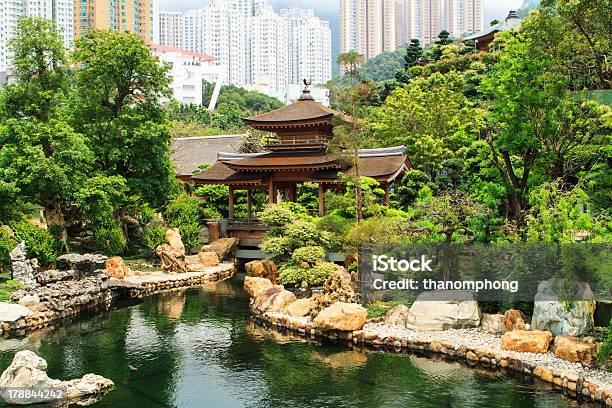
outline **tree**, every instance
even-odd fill
[[[423,48],[420,43],[419,39],[411,39],[410,44],[406,50],[405,60],[406,64],[406,69],[418,65],[420,61],[424,56]]]
[[[519,35],[508,38],[499,62],[482,82],[481,89],[490,99],[490,108],[487,116],[488,128],[485,138],[490,148],[494,165],[499,171],[506,186],[511,209],[511,215],[520,222],[527,204],[526,200],[531,175],[537,160],[542,158],[544,146],[558,137],[558,115],[567,84],[567,78],[551,73],[552,61],[543,55],[535,53],[523,36]]]
[[[356,51],[352,50],[345,53],[340,54],[337,60],[338,64],[342,67],[344,73],[348,75],[348,76],[354,85],[359,81],[360,77],[359,69],[363,66],[364,62],[364,57]]]
[[[127,197],[139,197],[156,208],[162,207],[176,190],[173,166],[170,160],[170,148],[172,136],[159,102],[160,97],[170,95],[169,80],[166,75],[167,69],[150,51],[148,47],[138,35],[128,32],[118,33],[102,30],[90,30],[75,42],[74,58],[81,68],[77,72],[75,127],[88,136],[90,149],[95,153],[95,169],[108,176],[122,176],[128,188]],[[121,221],[125,208],[122,203],[116,203],[116,218]]]
[[[2,109],[5,119],[0,128],[0,166],[2,170],[4,191],[17,192],[29,202],[42,206],[47,223],[51,229],[57,229],[58,234],[67,248],[67,238],[64,214],[67,200],[81,187],[86,175],[90,171],[93,157],[82,135],[75,132],[66,120],[66,104],[68,89],[68,73],[65,63],[67,59],[62,40],[53,23],[47,20],[28,18],[19,21],[16,35],[9,44],[14,56],[14,74],[18,81],[4,88],[2,98]]]
[[[438,38],[439,39],[434,42],[437,44],[443,46],[451,44],[453,40],[449,32],[445,30],[443,30],[439,33]]]
[[[395,51],[393,52],[384,52],[369,60],[367,62],[361,71],[361,78],[364,80],[370,80],[378,82],[389,80],[394,78],[396,73],[404,69],[404,59],[399,51]]]

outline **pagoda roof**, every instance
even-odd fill
[[[312,171],[305,180],[320,183],[337,183],[339,178],[338,173],[355,174],[356,172],[353,166],[344,164],[333,155],[323,152],[316,153],[312,152],[288,153],[274,153],[253,153],[249,154],[231,153],[219,153],[217,162],[208,170],[191,178],[196,182],[207,184],[264,184],[266,178],[278,171],[286,171],[305,170]],[[380,181],[390,182],[412,166],[405,152],[405,146],[389,148],[359,150],[359,171],[360,175],[374,178]]]
[[[327,107],[315,101],[314,99],[302,97],[294,103],[263,114],[248,117],[243,119],[247,124],[253,127],[271,125],[294,124],[317,122],[327,122],[336,117],[344,121],[352,121],[352,118],[340,112]]]
[[[238,150],[245,136],[242,134],[227,135],[196,137],[175,138],[172,143],[172,161],[176,167],[178,177],[187,177],[192,175],[198,168],[201,164],[214,164],[218,159],[218,153],[233,150]]]
[[[492,26],[488,27],[481,31],[470,35],[463,38],[463,40],[476,40],[494,35],[495,33],[507,31],[518,28],[522,25],[522,20],[515,11],[510,11],[508,15],[505,20],[496,24]]]

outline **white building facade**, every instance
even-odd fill
[[[159,44],[165,46],[177,48],[183,48],[183,14],[180,12],[173,12],[163,11],[159,13]]]
[[[54,21],[63,39],[64,43],[67,48],[72,46],[74,31],[73,17],[74,15],[74,0],[0,0],[0,72],[5,72],[9,70],[11,61],[11,57],[9,49],[9,43],[11,39],[15,35],[19,18],[24,17],[34,17],[45,18]]]
[[[484,30],[484,17],[483,0],[445,0],[444,11],[444,27],[453,37],[457,38]]]

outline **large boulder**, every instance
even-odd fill
[[[596,302],[592,291],[587,283],[578,283],[574,297],[577,300],[562,302],[555,293],[552,281],[544,281],[539,283],[537,293],[534,300],[534,309],[531,324],[531,328],[533,329],[550,331],[555,336],[560,335],[579,336],[593,329],[594,323],[594,314]]]
[[[278,278],[278,272],[276,264],[271,260],[257,260],[249,262],[245,264],[245,269],[248,276],[265,278],[270,280],[272,283],[276,283]]]
[[[19,299],[18,304],[27,307],[31,309],[36,307],[40,302],[40,299],[38,295],[34,294],[26,294]]]
[[[6,322],[11,323],[19,320],[31,314],[31,310],[27,307],[23,305],[3,302],[0,302],[0,322]]]
[[[414,330],[442,330],[477,327],[479,326],[481,317],[479,306],[472,293],[468,291],[432,291],[421,293],[411,307],[406,322],[406,328]]]
[[[266,312],[280,312],[288,305],[296,300],[296,296],[292,292],[285,290],[282,285],[276,285],[258,294],[253,303],[252,308],[255,312],[263,313]]]
[[[503,319],[503,333],[515,330],[526,330],[525,320],[526,318],[523,312],[519,310],[514,309],[510,309],[505,312]]]
[[[203,245],[200,252],[210,252],[208,251],[216,252],[219,259],[222,262],[229,259],[232,255],[238,243],[238,238],[222,238],[218,239],[207,245]]]
[[[321,329],[326,330],[354,331],[362,328],[366,322],[367,316],[367,310],[359,304],[353,303],[336,302],[321,311],[314,319],[315,326]]]
[[[208,267],[215,266],[219,265],[220,261],[220,260],[216,252],[212,251],[202,252],[202,251],[198,253],[198,257],[201,264]]]
[[[552,335],[549,331],[532,330],[534,331],[514,330],[501,335],[501,348],[504,350],[521,352],[542,353],[546,353],[550,345],[552,339]]]
[[[125,263],[123,259],[119,256],[115,256],[106,260],[105,268],[110,275],[114,278],[119,279],[123,279],[128,276],[132,275],[132,271],[130,269]]]
[[[299,299],[293,302],[287,306],[285,312],[291,316],[298,317],[303,317],[308,315],[312,306],[312,302],[310,298],[302,298],[304,299]]]
[[[47,365],[46,361],[31,351],[25,350],[17,352],[10,366],[0,375],[0,395],[8,403],[21,405],[44,402],[56,401],[60,399],[72,400],[95,395],[99,395],[113,387],[114,383],[110,380],[95,374],[87,374],[83,378],[67,381],[63,381],[49,378],[46,373]],[[35,396],[30,398],[19,397],[8,391],[16,389],[27,389],[33,391],[42,391],[38,393],[34,392]],[[62,394],[54,395],[50,392],[42,393],[46,390],[52,390]]]
[[[560,335],[555,338],[553,348],[553,353],[559,358],[573,362],[580,362],[584,365],[590,366],[592,363],[595,350],[595,344],[591,341],[585,341],[578,338],[579,337]]]
[[[402,326],[406,324],[406,320],[411,310],[407,306],[400,304],[387,311],[387,312],[383,320],[385,324],[398,325],[402,325]]]
[[[483,313],[481,321],[481,329],[482,331],[494,334],[499,334],[503,333],[504,329],[504,315],[500,314],[489,314]]]
[[[68,254],[64,254],[57,258],[57,264],[64,269],[70,269],[78,271],[79,273],[87,275],[101,269],[104,269],[106,261],[108,257],[101,254],[84,254],[70,253]]]
[[[185,259],[185,249],[178,229],[170,229],[166,231],[166,243],[160,245],[155,249],[155,253],[161,260],[161,269],[168,272],[183,273],[188,271]]]
[[[246,276],[244,282],[244,286],[243,284],[245,290],[251,298],[257,297],[260,293],[272,288],[273,286],[270,280],[263,278],[256,277]]]

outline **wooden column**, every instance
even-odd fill
[[[325,215],[325,199],[324,195],[325,191],[323,184],[319,184],[318,196],[319,202],[319,216],[322,217]]]
[[[294,184],[289,187],[289,192],[288,197],[290,202],[296,202],[297,200],[297,184]]]
[[[231,186],[229,188],[229,202],[228,206],[229,214],[229,219],[234,219],[234,188],[235,187]]]
[[[385,199],[384,197],[385,203],[385,204],[388,208],[390,205],[390,188],[389,183],[384,183],[383,186],[385,194]]]
[[[253,190],[249,189],[247,191],[247,215],[248,221],[252,221],[252,191]]]
[[[268,184],[268,203],[271,204],[276,203],[277,200],[276,195],[276,191],[272,178],[270,178]]]

